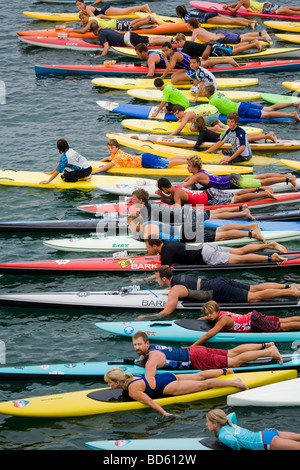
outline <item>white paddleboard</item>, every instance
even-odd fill
[[[266,407],[279,406],[300,406],[300,378],[297,378],[281,382],[243,391],[228,397],[227,402],[228,405],[241,406],[262,406]]]

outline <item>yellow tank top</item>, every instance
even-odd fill
[[[89,18],[89,22],[93,20],[97,21],[98,25],[102,28],[116,29],[116,19],[107,20],[96,17],[97,16],[93,16]]]
[[[264,3],[258,2],[254,0],[250,0],[250,4],[247,10],[254,12],[260,13],[262,12]]]
[[[118,150],[112,157],[111,161],[117,166],[119,167],[140,168],[142,167],[142,157],[140,156],[136,156],[129,154],[128,154],[121,150]]]

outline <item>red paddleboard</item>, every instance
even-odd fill
[[[0,263],[0,273],[5,274],[37,274],[41,275],[46,274],[53,274],[96,273],[103,271],[110,272],[152,272],[161,265],[159,255],[155,256],[146,255],[144,256],[137,256],[118,259],[112,258],[96,258],[76,259],[44,260],[28,262],[16,262]],[[238,269],[277,268],[300,265],[300,252],[288,252],[284,254],[288,259],[282,262],[274,262],[256,263],[221,265],[217,267],[218,270],[223,269]],[[172,265],[173,271],[200,270],[215,270],[216,266],[202,265],[187,266],[181,265]]]
[[[223,8],[227,6],[226,4],[209,2],[205,1],[190,1],[190,5],[194,8],[201,9],[199,10],[210,12],[217,12],[223,15],[228,15],[232,16],[234,14],[230,11]],[[243,7],[240,7],[234,15],[265,17],[277,19],[287,19],[298,20],[300,19],[300,15],[292,15],[272,14],[253,12],[249,11]]]
[[[44,37],[53,38],[62,36],[66,39],[70,38],[93,39],[98,39],[92,32],[87,32],[83,34],[76,32],[65,32],[63,28],[61,29],[51,29],[20,31],[16,32],[19,36],[34,37]],[[183,23],[169,24],[158,25],[146,28],[142,28],[132,31],[138,34],[145,35],[154,35],[175,34],[179,32],[188,32],[187,24]],[[124,34],[127,31],[117,31]]]
[[[110,203],[106,204],[99,204],[90,205],[78,206],[78,209],[87,212],[97,213],[98,214],[117,213],[123,216],[130,213],[138,213],[140,209],[132,203]],[[283,193],[276,193],[276,200],[271,198],[259,199],[247,202],[247,205],[253,207],[253,208],[258,207],[258,208],[270,206],[276,204],[280,204],[298,202],[300,198],[300,192],[290,193],[291,194]],[[231,203],[233,204],[219,205],[214,205],[204,206],[204,209],[209,210],[224,208],[235,207],[239,207],[244,203]],[[154,200],[153,203],[166,204],[161,201]]]
[[[79,64],[71,65],[40,65],[42,64],[35,65],[35,70],[36,74],[42,74],[49,73],[85,75],[85,74],[94,75],[112,75],[116,76],[133,75],[145,75],[149,72],[147,66],[131,64],[118,64],[104,66],[103,64],[93,65],[83,65]],[[276,60],[274,61],[255,62],[239,63],[238,67],[227,66],[207,68],[215,74],[222,73],[249,73],[274,71],[300,70],[300,60]],[[166,70],[160,68],[155,70],[155,73],[160,75]],[[181,70],[179,69],[174,69],[173,72]]]

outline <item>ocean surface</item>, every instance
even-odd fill
[[[6,101],[0,105],[1,121],[1,168],[34,171],[50,171],[55,167],[59,159],[55,141],[64,137],[73,148],[91,160],[97,160],[107,155],[106,133],[112,131],[122,132],[121,116],[104,111],[95,103],[98,99],[140,103],[122,91],[96,88],[91,82],[91,77],[73,77],[35,76],[34,64],[91,64],[103,62],[103,58],[95,57],[95,53],[84,53],[27,46],[19,41],[16,32],[20,30],[52,28],[54,23],[30,19],[23,15],[23,11],[71,12],[77,10],[73,5],[51,4],[34,1],[10,0],[2,9],[1,19],[2,39],[0,45],[0,78],[6,85]],[[6,347],[6,364],[13,366],[35,364],[72,363],[87,361],[104,361],[135,356],[130,339],[107,334],[94,326],[96,321],[131,321],[142,312],[119,309],[97,310],[93,311],[43,308],[0,307],[0,338]],[[176,419],[165,419],[151,409],[138,411],[62,419],[23,419],[0,415],[0,449],[5,450],[86,450],[85,442],[104,439],[128,439],[186,437],[209,437],[205,424],[205,414],[211,406],[220,406],[227,412],[234,410],[223,401],[209,404],[202,402],[170,406],[168,410],[179,415]],[[88,192],[9,187],[0,188],[0,221],[84,218],[88,216],[77,209],[79,205],[117,200],[97,191]],[[54,276],[0,275],[0,293],[108,290],[131,284],[136,275],[120,276],[105,273],[89,276]],[[31,233],[18,234],[0,234],[1,262],[92,257],[96,254],[56,252],[45,247],[43,241],[52,238],[69,238],[75,234]],[[104,381],[6,381],[0,382],[0,401],[61,393],[104,386]],[[271,427],[298,432],[300,428],[299,408],[268,408],[235,409],[240,425],[256,430]],[[299,270],[285,270],[279,271],[255,271],[231,272],[228,276],[246,282],[257,283],[274,280],[280,282],[300,282]],[[289,90],[281,85],[284,80],[300,80],[300,74],[266,73],[258,75],[259,85],[250,89],[289,95]],[[265,131],[274,131],[279,138],[299,139],[299,123],[288,122],[277,124],[262,124]],[[174,16],[176,3],[167,0],[149,2],[153,12]],[[288,167],[255,167],[255,173],[274,171],[287,173]],[[299,159],[299,152],[283,153],[269,153],[277,158]],[[196,318],[197,312],[177,312],[172,318]],[[288,47],[293,44],[280,42],[271,30],[274,45]],[[279,345],[282,352],[293,352],[292,344]],[[123,62],[127,59],[111,53],[107,57]],[[299,243],[287,245],[288,249],[299,249]],[[296,312],[282,310],[279,315],[286,316]],[[119,1],[115,4],[126,6],[131,3]],[[259,20],[258,31],[263,29],[263,22]],[[204,278],[210,278],[213,274],[206,273]]]

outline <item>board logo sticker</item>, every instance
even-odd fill
[[[13,403],[14,407],[18,408],[22,408],[26,406],[29,402],[30,401],[22,400],[17,400],[13,401]]]
[[[119,440],[115,441],[115,446],[120,447],[121,447],[125,446],[131,442],[130,440]]]
[[[70,262],[70,260],[55,260],[55,263],[59,264],[63,265],[61,264],[66,264]]]
[[[125,268],[130,265],[133,264],[133,260],[131,259],[128,259],[124,260],[118,261],[118,264],[120,264],[121,268]]]
[[[128,327],[124,328],[124,333],[127,335],[132,335],[134,331],[134,328],[131,326],[126,326]]]

